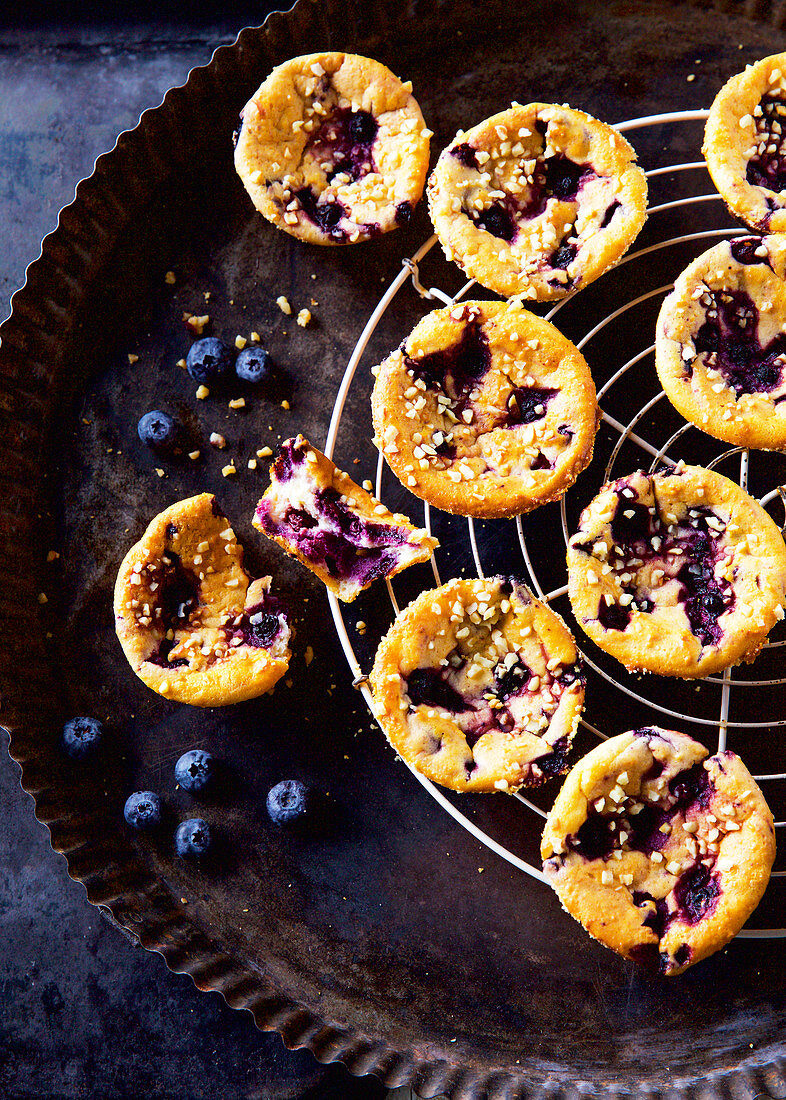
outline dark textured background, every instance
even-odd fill
[[[354,1080],[341,1067],[323,1068],[307,1053],[288,1053],[277,1036],[259,1034],[248,1016],[228,1009],[219,997],[197,993],[189,978],[169,975],[160,959],[128,944],[86,901],[83,889],[68,878],[64,861],[51,850],[46,831],[33,817],[31,800],[18,787],[18,770],[6,756],[4,734],[0,774],[0,1095],[6,1100],[89,1097],[212,1098],[375,1100],[386,1092],[374,1079]],[[124,5],[112,22],[108,5],[75,5],[65,26],[62,5],[26,5],[0,25],[0,311],[6,316],[8,298],[23,281],[26,264],[38,254],[41,237],[54,226],[59,209],[72,198],[76,180],[90,174],[95,156],[112,145],[119,131],[134,125],[142,109],[158,103],[168,87],[182,83],[192,66],[206,63],[216,45],[232,41],[241,26],[258,24],[273,4],[221,4],[222,22],[205,23],[195,4],[157,5],[155,23],[137,7]]]
[[[350,753],[361,709],[349,688],[343,660],[338,689],[329,703],[324,688],[335,647],[327,646],[295,688],[320,700],[319,707],[292,709],[263,702],[217,718],[204,717],[199,732],[220,737],[223,717],[234,727],[220,741],[235,757],[263,749],[248,771],[260,790],[268,770],[307,756],[316,773],[336,767],[342,781],[330,792],[346,803],[349,791],[370,790],[352,819],[358,828],[339,843],[304,847],[298,864],[317,902],[301,910],[285,902],[287,957],[279,962],[295,974],[289,985],[313,1007],[323,990],[336,1006],[343,981],[357,994],[351,1007],[356,1028],[371,1023],[408,1049],[425,1036],[463,1066],[502,1046],[506,1059],[555,1057],[558,1071],[588,1055],[611,1078],[638,1074],[669,1080],[740,1058],[740,1043],[763,1059],[772,1043],[774,1003],[782,1004],[783,960],[755,945],[736,945],[667,991],[600,952],[578,929],[554,918],[556,901],[538,894],[538,905],[521,904],[528,896],[520,875],[500,860],[479,860],[465,835],[394,764],[377,733]],[[255,1034],[244,1019],[221,1011],[212,998],[197,998],[188,986],[165,975],[160,964],[119,943],[56,870],[42,833],[30,823],[28,832],[38,845],[32,857],[21,857],[29,841],[12,838],[16,884],[31,880],[18,903],[7,910],[8,1001],[2,1020],[9,1033],[0,1054],[0,1096],[330,1096],[330,1078],[297,1081],[285,1068],[277,1083],[271,1052],[281,1049]],[[452,9],[472,16],[472,39],[436,44],[443,48],[458,96],[447,96],[433,75],[435,50],[423,51],[422,23],[401,70],[418,72],[428,117],[444,143],[462,121],[468,100],[480,116],[497,107],[514,85],[524,91],[535,83],[543,96],[577,99],[600,117],[616,118],[666,107],[701,106],[740,62],[761,55],[773,41],[769,27],[740,21],[733,0],[718,0],[728,11],[721,20],[675,4],[658,24],[659,0],[607,4],[605,0],[576,4],[571,23],[555,25],[552,0],[506,7],[504,21],[489,18],[477,29],[474,5],[456,3]],[[211,45],[232,38],[243,22],[259,22],[261,10],[232,7],[220,28],[157,8],[159,22],[100,26],[83,10],[65,36],[50,23],[30,22],[0,36],[0,165],[6,165],[9,291],[77,178],[89,171],[94,154],[132,123],[140,106],[157,102],[166,86],[182,80],[191,64],[209,58]],[[320,386],[300,386],[292,419],[324,439],[326,412],[360,317],[367,317],[380,283],[397,268],[400,250],[425,229],[425,213],[399,239],[379,241],[372,249],[308,253],[249,217],[248,236],[226,232],[226,251],[215,260],[220,277],[245,271],[258,260],[252,248],[258,237],[275,244],[257,255],[280,269],[263,287],[297,288],[311,269],[335,310],[306,334],[294,333],[287,361],[294,378],[322,348],[327,366]],[[107,638],[89,624],[90,606],[83,607],[57,667],[91,707],[103,687],[108,701],[117,677],[124,692],[114,696],[121,708],[141,685],[127,686],[128,670],[113,664]],[[93,507],[63,509],[75,552],[64,560],[88,565],[101,535],[115,546],[118,522],[90,523],[118,478],[116,459],[98,464],[105,482],[84,484],[84,504],[93,490]],[[132,310],[101,329],[96,346],[82,344],[76,374],[111,354],[135,402],[151,396],[126,371],[120,333],[111,330],[146,327]],[[250,921],[258,943],[269,933],[279,937],[277,901],[295,896],[274,888],[286,862],[273,858],[242,897],[257,896],[258,904]],[[161,740],[180,751],[179,735],[193,735],[188,716],[160,710],[160,722],[133,734],[148,753],[133,762],[157,775],[162,765]],[[508,836],[522,832],[511,802],[479,799],[469,806],[479,824],[503,814]],[[166,486],[132,468],[139,516]],[[101,414],[85,417],[84,454],[104,453],[99,433],[112,422]],[[223,931],[234,917],[216,891],[196,899],[189,888],[189,915],[212,900]],[[322,599],[312,600],[308,617],[313,636],[333,639]],[[603,708],[598,720],[612,733],[632,723],[631,707]],[[196,240],[210,239],[214,227],[202,212],[216,205],[193,201]],[[0,819],[25,829],[31,811],[20,796]],[[642,153],[654,164],[663,141],[657,130],[642,136]],[[343,437],[350,436],[360,407],[367,408],[361,390],[353,393]],[[540,960],[555,957],[571,959],[562,984]],[[607,284],[582,294],[582,309],[601,308]],[[423,858],[434,850],[452,857],[433,861],[429,889],[423,890]],[[47,615],[84,589],[72,571],[65,601],[51,600]],[[617,361],[625,348],[604,341],[602,369]],[[451,546],[451,568],[459,570],[459,549],[467,556],[466,536]],[[349,1079],[333,1076],[335,1096],[351,1098]],[[750,0],[745,11],[760,16],[769,3]],[[569,1047],[563,1045],[566,1012],[572,1020]],[[186,192],[200,193],[201,180],[190,176]],[[484,553],[497,545],[492,528],[483,542]],[[251,864],[241,860],[232,872],[249,876]],[[469,889],[483,863],[482,891]],[[101,377],[89,400],[107,394]],[[334,748],[347,744],[345,769]],[[227,189],[229,215],[239,188]],[[714,212],[693,213],[691,228]],[[269,728],[272,711],[280,710],[277,731]],[[96,783],[83,793],[92,808]],[[702,33],[713,46],[696,50]],[[157,330],[168,338],[172,327],[162,322]],[[493,65],[483,41],[494,42]],[[389,323],[400,334],[403,314]],[[316,27],[309,42],[330,32]],[[368,0],[350,8],[368,13]],[[37,959],[38,973],[30,973],[28,960]],[[144,314],[151,295],[136,303]],[[535,844],[531,829],[520,843]],[[119,426],[133,436],[130,419]]]

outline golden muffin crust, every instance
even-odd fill
[[[410,82],[402,82],[380,62],[354,54],[327,51],[294,58],[276,67],[243,108],[234,164],[256,208],[277,227],[311,244],[335,245],[353,243],[379,235],[408,222],[422,194],[428,167],[430,131],[426,128]]]
[[[140,541],[129,550],[120,567],[115,588],[114,606],[117,636],[132,669],[148,687],[171,700],[203,707],[221,706],[253,698],[271,690],[288,668],[290,630],[285,613],[270,591],[270,576],[251,581],[243,566],[243,551],[213,495],[206,493],[174,503],[152,520]]]
[[[774,819],[759,788],[738,756],[728,750],[711,757],[705,747],[684,734],[652,727],[613,736],[581,759],[569,773],[548,817],[540,846],[545,872],[565,908],[596,939],[618,953],[672,977],[726,945],[742,927],[764,895],[775,855]]]
[[[581,515],[578,532],[571,538],[568,550],[569,594],[576,619],[592,640],[628,668],[687,678],[702,677],[743,661],[754,660],[773,625],[782,617],[786,581],[786,549],[780,531],[761,506],[735,483],[713,471],[680,463],[671,471],[651,475],[639,471],[605,486]]]
[[[441,785],[463,792],[512,792],[523,786],[534,787],[567,770],[567,755],[583,709],[584,679],[573,638],[561,619],[516,581],[497,577],[480,580],[455,580],[417,597],[393,624],[380,644],[370,678],[376,717],[395,750],[419,772]]]
[[[484,518],[514,516],[561,497],[591,460],[600,415],[590,371],[581,353],[554,326],[523,309],[519,303],[473,301],[434,311],[421,320],[402,346],[377,367],[372,406],[376,443],[396,476],[412,493],[436,507],[457,514]]]
[[[713,101],[706,124],[703,151],[711,177],[732,214],[753,230],[774,233],[786,230],[786,148],[783,144],[783,125],[786,120],[786,52],[763,58],[728,80]]]
[[[719,243],[694,260],[677,280],[673,291],[664,301],[657,322],[656,367],[662,385],[671,403],[685,418],[718,439],[745,447],[786,450],[786,336],[783,331],[786,320],[786,233],[763,237],[741,237]]]
[[[641,229],[646,217],[647,189],[645,174],[636,166],[634,149],[616,130],[581,111],[565,106],[535,102],[525,105],[515,105],[458,134],[440,156],[428,185],[429,212],[447,258],[456,262],[468,276],[505,297],[516,296],[539,301],[555,300],[593,281],[621,258]]]

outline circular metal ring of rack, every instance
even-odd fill
[[[348,395],[368,343],[388,307],[408,280],[420,297],[448,307],[467,295],[476,280],[467,281],[453,297],[436,287],[425,287],[420,280],[419,264],[438,242],[433,235],[409,258],[403,259],[401,271],[388,287],[367,322],[350,357],[337,394],[324,450],[332,458]],[[649,400],[625,423],[603,409],[603,400],[618,383],[628,381],[628,372],[654,353],[653,343],[633,355],[597,390],[604,423],[618,435],[605,469],[603,483],[625,472],[614,468],[624,444],[631,443],[646,457],[650,471],[663,464],[675,465],[674,449],[688,432],[699,430],[685,422],[663,444],[656,446],[636,430],[641,423],[666,397],[662,390]],[[729,720],[731,689],[760,688],[786,684],[786,675],[770,679],[737,679],[728,668],[721,677],[708,677],[703,681],[720,687],[719,717],[709,718],[684,713],[647,698],[631,687],[618,681],[584,651],[580,650],[585,666],[634,701],[677,721],[717,730],[717,751],[725,749],[729,729],[760,730],[763,723]],[[436,785],[407,764],[415,778],[454,820],[488,849],[534,879],[547,882],[541,870],[502,845],[460,811]],[[667,238],[626,255],[617,267],[663,249],[693,241],[706,248],[715,240],[740,234],[739,227],[703,230]],[[329,592],[330,605],[336,629],[355,682],[373,713],[370,689],[350,639],[340,602]],[[575,343],[580,350],[614,322],[645,301],[667,294],[673,283],[652,289],[624,303],[601,319]],[[614,127],[621,133],[660,125],[671,126],[707,119],[706,109],[653,115],[625,121]],[[520,516],[515,521],[516,537],[534,592],[547,604],[567,595],[567,584],[545,591],[539,580]],[[747,489],[750,457],[746,449],[735,447],[721,452],[705,464],[711,468],[738,457],[737,474],[741,486]],[[650,215],[721,199],[715,192],[694,195],[648,207]],[[704,160],[663,166],[646,172],[648,179],[673,173],[683,173],[706,168]],[[484,574],[474,520],[466,519],[474,564],[480,579]],[[786,928],[743,929],[741,937],[771,939],[786,938]],[[763,507],[778,499],[786,510],[786,488],[779,484],[759,499]],[[513,795],[536,821],[547,817],[543,809],[520,793]],[[761,783],[768,784],[786,780],[786,772],[777,772],[778,761],[773,771],[754,776]],[[555,507],[560,508],[562,532],[566,545],[569,535],[565,496]],[[576,296],[571,294],[556,303],[544,316],[549,321]],[[375,493],[381,498],[384,461],[381,452],[378,457]],[[608,736],[582,718],[582,728],[598,740]],[[400,611],[391,581],[386,582],[394,615]],[[424,525],[431,534],[430,505],[424,503]],[[436,585],[442,584],[436,559],[430,560]],[[766,721],[769,728],[786,728],[785,718]],[[766,644],[770,650],[786,646],[786,638]],[[786,821],[776,821],[779,836],[783,836]],[[774,871],[772,879],[786,879],[786,871]]]

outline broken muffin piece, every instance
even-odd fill
[[[242,564],[243,550],[212,494],[202,494],[173,504],[154,518],[140,541],[132,547],[121,564],[115,588],[115,615],[117,635],[132,669],[148,687],[169,699],[197,706],[221,706],[253,698],[272,689],[288,668],[290,629],[284,609],[270,592],[270,576],[251,581]]]
[[[405,516],[391,512],[302,436],[285,440],[271,468],[271,484],[258,504],[253,522],[256,527],[312,571],[342,601],[351,602],[377,578],[391,577],[417,562],[426,562],[439,543],[424,530],[415,527]]]

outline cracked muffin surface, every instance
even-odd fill
[[[540,301],[558,299],[594,280],[624,255],[646,219],[647,186],[645,175],[635,163],[634,149],[616,130],[581,111],[565,106],[535,102],[511,107],[458,134],[441,154],[427,185],[430,215],[447,258],[458,263],[468,276],[505,297],[520,297]]]
[[[762,59],[729,79],[714,99],[706,123],[703,151],[712,180],[732,213],[751,229],[760,232],[776,233],[786,230],[786,147],[783,130],[786,119],[786,52]]]
[[[434,311],[423,318],[401,346],[376,368],[372,401],[375,441],[396,476],[414,495],[450,513],[487,518],[518,515],[562,496],[590,462],[600,415],[590,371],[580,351],[554,327],[517,303],[473,301]]]
[[[270,470],[271,484],[257,505],[253,525],[308,568],[341,600],[349,603],[376,580],[391,577],[414,564],[427,561],[439,543],[425,529],[417,528],[402,514],[393,513],[299,434],[284,442]]]
[[[431,132],[426,127],[410,83],[400,81],[387,67],[369,58],[339,51],[296,57],[276,67],[243,108],[235,152],[235,166],[257,210],[279,228],[309,243],[328,245],[356,243],[408,223],[423,191],[428,165]]]
[[[668,398],[681,415],[716,438],[745,447],[786,450],[786,335],[783,328],[786,321],[786,233],[762,237],[741,237],[719,243],[694,260],[677,279],[673,292],[664,300],[657,323],[656,369]]]
[[[616,952],[665,975],[675,975],[723,947],[739,931],[764,895],[775,855],[774,820],[761,791],[739,757],[727,750],[711,757],[705,747],[682,733],[650,727],[611,737],[580,760],[571,770],[548,816],[541,843],[544,871],[567,912],[582,924],[593,937]]]
[[[125,654],[134,672],[146,685],[168,699],[197,706],[220,706],[253,698],[272,689],[288,668],[290,629],[285,610],[270,590],[270,576],[251,581],[243,566],[243,550],[214,496],[206,493],[174,503],[152,520],[140,541],[131,548],[121,564],[116,582],[114,602],[116,631]]]
[[[567,755],[584,706],[584,677],[573,638],[561,620],[516,580],[496,577],[482,580],[453,580],[437,589],[422,593],[399,615],[380,644],[370,677],[376,717],[390,742],[403,759],[428,778],[454,790],[466,792],[512,792],[523,786],[534,787],[567,770]]]
[[[713,471],[681,464],[654,476],[640,471],[606,485],[582,513],[577,533],[570,540],[568,550],[569,595],[577,621],[594,642],[629,668],[688,678],[702,677],[756,657],[773,625],[783,617],[784,589],[786,585],[786,548],[780,531],[761,506],[735,483]]]

